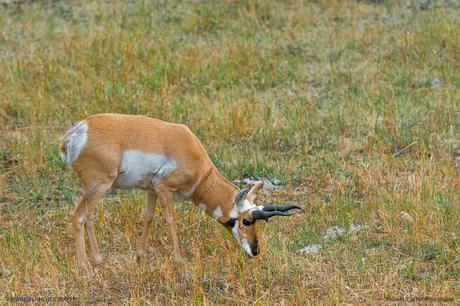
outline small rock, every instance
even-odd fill
[[[316,244],[311,244],[313,245],[309,245],[304,248],[297,251],[298,254],[304,254],[302,255],[313,254],[318,254],[323,246]]]
[[[255,179],[251,177],[252,178],[245,178],[241,180],[236,180],[232,181],[236,184],[239,184],[244,183],[248,185],[255,185],[259,183],[263,182],[264,191],[265,190],[276,191],[280,191],[282,187],[279,185],[281,185],[281,181],[277,179],[272,179],[263,181],[258,179]]]
[[[330,240],[343,235],[346,231],[344,228],[336,226],[329,228],[326,232],[326,233],[323,237],[324,240]]]
[[[277,191],[281,190],[281,186],[278,185],[273,183],[270,181],[265,181],[264,184],[264,189],[275,191]]]
[[[251,185],[254,185],[262,181],[260,180],[259,180],[251,178],[245,178],[241,180],[238,179],[233,181],[235,184],[239,184],[243,183]]]
[[[262,180],[260,180],[252,178],[245,178],[241,181],[244,183],[250,185],[255,185],[262,182]]]
[[[349,229],[349,233],[353,234],[354,233],[358,232],[364,227],[358,224],[351,224]]]
[[[442,85],[442,81],[440,79],[436,78],[430,81],[430,83],[431,87],[436,88],[436,87],[440,87]]]

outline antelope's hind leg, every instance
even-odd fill
[[[83,188],[84,194],[76,205],[72,213],[72,221],[77,250],[76,249],[77,263],[84,271],[88,272],[88,264],[85,247],[84,236],[84,228],[85,226],[89,237],[90,246],[92,254],[96,263],[100,263],[102,260],[94,233],[93,220],[94,211],[98,200],[102,198],[103,194],[111,187],[113,180],[108,182],[96,184],[91,188]]]

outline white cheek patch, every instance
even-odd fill
[[[222,217],[223,215],[222,211],[220,207],[216,207],[218,208],[214,211],[213,216],[216,219],[218,219]]]
[[[249,244],[247,240],[248,239],[244,239],[240,240],[238,232],[239,225],[239,221],[237,220],[236,219],[235,224],[232,229],[232,233],[234,237],[237,241],[238,243],[250,257],[253,257],[253,255]]]
[[[242,239],[241,244],[241,245],[247,254],[251,257],[253,257],[253,255],[249,244],[247,240],[246,239]]]
[[[206,211],[207,207],[204,203],[200,203],[198,206],[201,210]]]
[[[241,244],[238,232],[239,222],[237,219],[235,222],[235,224],[232,229],[232,233],[235,239],[237,240],[238,244],[240,244],[241,246]]]

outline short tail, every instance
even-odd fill
[[[62,160],[68,165],[70,165],[70,157],[67,153],[66,141],[67,135],[65,135],[61,137],[60,141],[59,150],[59,154]]]

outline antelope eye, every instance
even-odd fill
[[[243,224],[246,226],[250,226],[251,224],[251,222],[249,220],[245,219],[243,219]]]

